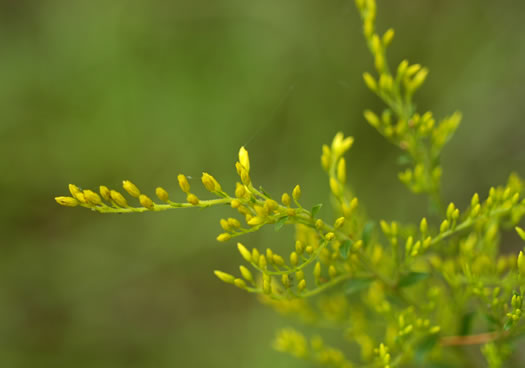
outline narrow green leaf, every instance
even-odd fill
[[[288,216],[284,216],[280,218],[279,218],[274,227],[275,231],[279,231],[284,225],[288,219]]]
[[[353,279],[348,281],[345,286],[345,294],[350,295],[366,289],[367,289],[369,285],[373,282],[373,279],[367,278],[365,279]]]
[[[504,331],[508,331],[512,326],[514,321],[512,318],[509,318],[504,325],[503,328]]]
[[[431,275],[427,273],[417,272],[410,272],[410,273],[402,277],[399,281],[398,286],[402,288],[410,286],[415,284],[426,279]]]
[[[463,315],[461,319],[459,331],[459,335],[462,336],[468,335],[471,333],[473,322],[475,316],[475,312],[468,312]],[[489,319],[490,315],[486,315],[486,318]]]
[[[345,260],[347,259],[352,245],[353,244],[351,240],[349,238],[341,243],[341,245],[339,249],[341,257]]]
[[[267,197],[271,199],[273,198],[264,190],[262,186],[259,186],[259,190]]]
[[[363,245],[366,247],[370,241],[372,234],[373,231],[375,227],[375,223],[372,221],[370,221],[366,223],[363,229],[362,236]]]
[[[322,207],[322,203],[318,204],[312,207],[311,214],[314,219],[321,208]]]

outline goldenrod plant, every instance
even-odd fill
[[[364,117],[371,126],[402,151],[407,168],[398,177],[412,192],[427,195],[432,203],[430,214],[414,225],[368,218],[354,192],[348,187],[345,157],[355,139],[337,132],[331,144],[322,146],[321,165],[327,175],[327,186],[333,198],[335,221],[327,221],[318,216],[320,205],[306,209],[301,203],[301,189],[299,185],[275,198],[253,183],[250,175],[252,168],[247,149],[241,146],[235,166],[239,179],[233,192],[226,191],[212,175],[203,172],[201,180],[212,199],[197,198],[184,174],[178,175],[178,184],[186,199],[180,202],[161,187],[155,189],[155,200],[129,181],[123,181],[123,193],[101,185],[98,192],[69,185],[70,195],[55,198],[60,205],[72,207],[80,206],[102,213],[154,212],[175,209],[229,205],[238,216],[219,220],[223,231],[217,237],[218,242],[235,242],[243,262],[237,275],[216,270],[215,274],[221,281],[258,296],[263,303],[322,331],[333,328],[346,342],[333,347],[321,335],[307,336],[293,328],[286,328],[278,332],[274,342],[275,349],[323,366],[343,368],[358,367],[464,367],[469,358],[463,346],[477,346],[491,368],[503,367],[517,339],[525,334],[525,325],[521,319],[525,289],[525,253],[501,254],[500,247],[503,230],[515,229],[518,236],[525,242],[525,231],[517,226],[525,213],[525,201],[522,197],[523,181],[515,174],[511,174],[507,183],[493,188],[484,197],[474,193],[468,207],[460,210],[454,203],[444,204],[441,193],[441,151],[460,124],[461,114],[457,112],[437,121],[431,112],[418,112],[413,101],[414,94],[423,84],[428,74],[428,69],[404,60],[391,70],[386,52],[395,35],[391,28],[381,35],[376,30],[376,0],[355,0],[363,22],[363,33],[374,60],[375,74],[363,73],[365,83],[387,106],[380,112],[365,110]],[[295,238],[290,244],[288,254],[279,254],[270,248],[263,250],[254,248],[233,239],[269,226],[277,230],[284,226],[295,227]]]

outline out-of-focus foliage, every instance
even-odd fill
[[[302,182],[305,202],[313,205],[326,195],[318,163],[318,147],[339,130],[360,137],[349,160],[349,180],[374,215],[411,220],[420,218],[427,206],[413,199],[395,179],[397,151],[387,145],[362,121],[362,106],[380,106],[361,83],[361,73],[369,63],[353,2],[298,1],[144,2],[73,2],[55,1],[1,1],[0,155],[2,202],[0,265],[0,347],[3,365],[20,367],[69,365],[92,367],[252,366],[293,366],[294,361],[276,357],[267,345],[280,321],[244,294],[223,287],[207,270],[217,267],[233,270],[237,262],[231,251],[211,241],[218,230],[215,218],[227,215],[218,209],[179,215],[172,213],[104,218],[82,211],[63,211],[48,196],[59,191],[65,182],[79,182],[90,188],[102,182],[117,185],[122,177],[134,178],[141,187],[175,187],[179,171],[198,178],[202,169],[227,174],[238,147],[246,144],[258,164],[257,179],[270,192]],[[463,125],[445,151],[442,163],[446,175],[444,196],[464,208],[471,192],[486,192],[491,184],[503,182],[512,168],[524,175],[525,164],[522,93],[525,27],[522,23],[523,6],[512,2],[459,1],[379,2],[402,43],[393,53],[428,66],[432,73],[419,99],[423,111],[430,107],[440,116],[458,107],[464,114]],[[249,243],[263,245],[276,239],[272,231],[253,235]],[[224,186],[233,186],[233,176],[218,177]],[[514,245],[515,237],[503,240],[510,249]]]

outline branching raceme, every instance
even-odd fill
[[[241,146],[236,167],[239,180],[232,194],[225,191],[214,177],[207,173],[202,174],[202,184],[212,195],[212,199],[200,199],[193,193],[185,175],[178,175],[178,183],[187,200],[175,202],[164,188],[155,188],[156,200],[143,193],[130,181],[123,181],[123,189],[138,205],[132,205],[121,192],[101,185],[98,192],[69,185],[70,196],[57,197],[55,201],[64,206],[80,206],[102,213],[130,213],[228,205],[241,216],[219,220],[223,231],[216,239],[221,242],[271,226],[277,230],[286,225],[295,226],[296,236],[287,255],[282,255],[269,248],[264,251],[237,243],[237,249],[246,263],[240,266],[239,277],[218,270],[214,273],[220,280],[252,293],[259,294],[262,302],[317,328],[338,330],[348,343],[346,349],[331,347],[318,334],[309,339],[295,329],[287,328],[279,332],[274,344],[276,349],[330,367],[394,367],[422,365],[466,366],[462,350],[449,348],[466,345],[483,345],[481,350],[491,368],[500,367],[509,355],[511,341],[525,333],[522,317],[525,273],[525,255],[502,255],[499,248],[501,231],[512,226],[525,242],[525,231],[516,226],[525,214],[525,201],[522,197],[523,181],[513,173],[505,186],[491,188],[485,200],[475,193],[468,208],[461,212],[453,203],[444,206],[440,193],[441,167],[439,161],[441,150],[461,122],[461,114],[455,113],[436,124],[431,112],[417,113],[412,99],[415,91],[422,85],[428,73],[427,69],[403,60],[393,75],[388,67],[386,50],[395,35],[391,28],[380,37],[375,30],[376,5],[374,0],[355,0],[363,22],[364,34],[375,61],[377,77],[364,73],[365,84],[386,103],[387,108],[379,115],[366,109],[364,116],[370,124],[404,152],[402,159],[411,166],[398,175],[413,193],[427,193],[435,205],[442,208],[442,220],[433,224],[425,217],[415,226],[380,220],[379,224],[367,217],[357,198],[347,185],[345,154],[352,146],[353,138],[337,134],[331,144],[322,147],[321,164],[328,177],[328,187],[332,195],[336,220],[332,223],[318,218],[319,204],[308,210],[301,205],[301,189],[298,184],[290,193],[283,193],[279,202],[251,182],[249,153]]]

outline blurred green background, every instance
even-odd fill
[[[202,171],[209,171],[227,188],[232,188],[236,178],[234,163],[239,146],[247,144],[252,162],[253,179],[275,195],[301,182],[306,206],[328,201],[326,180],[319,166],[320,147],[341,130],[357,139],[348,159],[350,181],[372,217],[404,220],[419,219],[427,208],[423,200],[409,194],[396,178],[398,151],[386,143],[362,118],[362,109],[382,107],[361,81],[362,72],[373,68],[361,34],[357,13],[352,0],[269,0],[265,1],[225,0],[125,1],[1,0],[0,5],[0,186],[2,192],[0,227],[0,361],[1,367],[308,367],[273,351],[270,343],[276,329],[289,323],[256,301],[253,296],[222,284],[213,275],[214,268],[236,273],[240,258],[232,242],[220,245],[213,239],[221,231],[217,220],[232,213],[225,208],[130,215],[101,215],[85,210],[60,208],[52,198],[66,193],[69,182],[91,189],[101,184],[119,188],[122,179],[130,179],[150,195],[158,184],[176,193],[176,175],[181,172],[193,177],[192,183],[197,186]],[[464,206],[475,191],[486,193],[490,185],[503,183],[513,169],[525,177],[525,106],[523,99],[525,80],[525,3],[512,1],[464,0],[378,1],[380,30],[393,25],[397,34],[390,53],[393,63],[405,58],[428,66],[432,74],[418,97],[420,110],[432,109],[439,118],[458,109],[464,113],[464,122],[443,155],[445,198]],[[250,247],[286,249],[294,243],[269,229],[243,240]],[[331,216],[327,205],[320,215]]]

